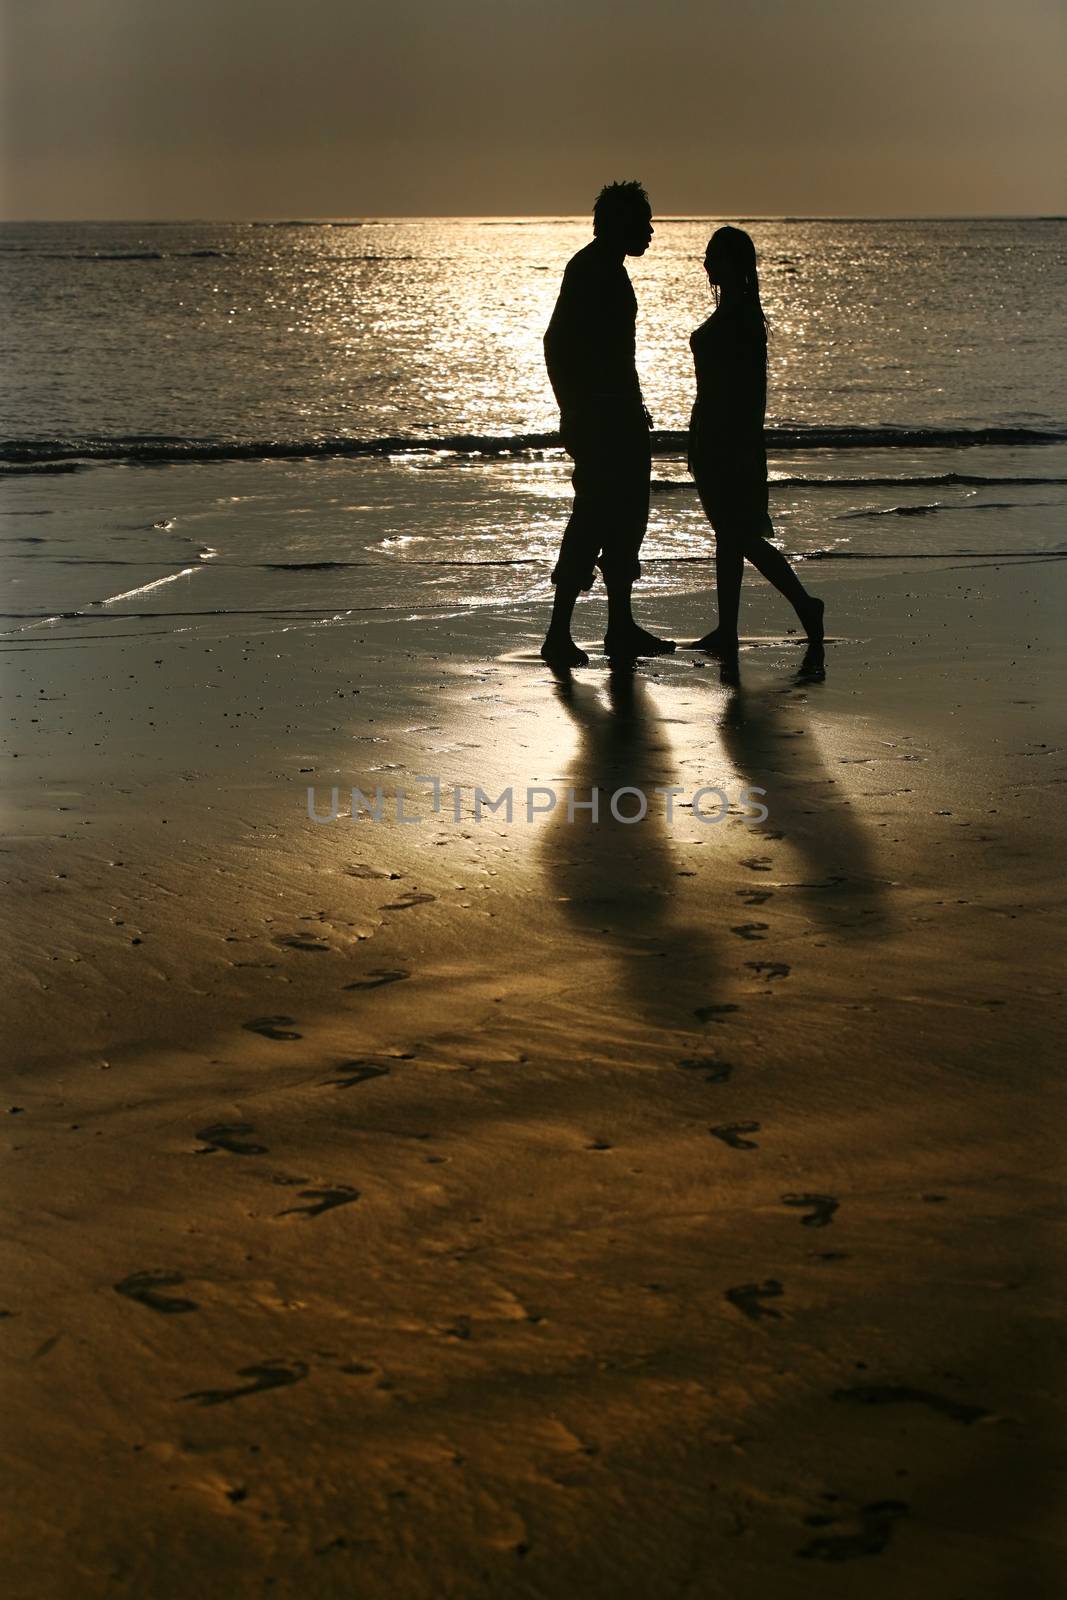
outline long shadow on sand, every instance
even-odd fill
[[[597,997],[606,1010],[622,1015],[633,1009],[658,1026],[690,1026],[695,995],[708,996],[717,966],[711,930],[724,919],[712,912],[698,926],[678,922],[676,891],[680,864],[670,846],[663,798],[654,788],[678,782],[673,754],[659,712],[646,684],[630,666],[612,669],[605,698],[594,686],[561,676],[557,685],[558,697],[580,732],[580,746],[559,788],[557,806],[541,833],[540,852],[550,894],[575,932],[611,956],[619,971],[616,993]],[[648,812],[640,822],[619,822],[610,809],[611,796],[624,787],[640,790],[648,799]],[[598,790],[599,818],[594,822],[588,810],[577,809],[569,821],[564,789],[574,789],[576,802],[588,801],[592,789]],[[630,816],[639,806],[633,795],[619,799],[619,810]]]
[[[769,854],[767,872],[754,875],[751,889],[738,891],[741,903],[754,907],[776,897],[803,904],[818,925],[837,932],[846,929],[868,935],[885,933],[888,923],[887,880],[881,876],[868,829],[843,793],[804,714],[802,678],[786,692],[779,686],[744,687],[739,674],[722,675],[728,694],[717,727],[722,747],[735,769],[741,785],[762,786],[770,814],[763,837],[769,844],[780,837],[800,860],[800,870],[783,879]],[[752,829],[758,855],[761,828]]]

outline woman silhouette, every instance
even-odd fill
[[[763,435],[766,401],[766,322],[761,304],[754,244],[747,232],[726,225],[715,232],[707,245],[704,266],[716,297],[716,310],[691,336],[698,392],[690,423],[689,463],[703,507],[715,533],[718,625],[690,647],[716,654],[734,654],[738,647],[738,615],[745,558],[791,602],[812,645],[822,645],[824,603],[807,592],[787,559],[766,537],[773,531],[768,510],[767,466]]]

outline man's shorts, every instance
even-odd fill
[[[629,583],[641,576],[638,554],[646,529],[649,510],[651,454],[648,424],[642,406],[628,403],[619,405],[603,404],[594,413],[583,417],[567,416],[562,420],[561,435],[565,447],[573,459],[574,503],[551,581],[565,582],[585,591],[591,588],[599,565],[607,583]]]

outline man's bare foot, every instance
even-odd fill
[[[675,652],[676,641],[663,639],[634,624],[627,628],[615,630],[609,629],[604,638],[604,651],[609,658],[624,659],[635,659],[640,656],[659,655]]]
[[[557,634],[550,630],[541,646],[540,653],[541,658],[554,669],[566,669],[587,666],[589,662],[588,655],[575,644],[569,633]]]
[[[698,640],[693,642],[688,648],[705,651],[707,653],[718,656],[736,656],[739,648],[738,636],[719,628],[715,628]]]
[[[815,645],[822,645],[824,637],[824,601],[815,597],[810,597],[799,617],[804,625],[809,643]]]

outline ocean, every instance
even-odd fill
[[[0,393],[0,465],[9,639],[100,638],[131,614],[152,628],[314,627],[358,616],[385,622],[394,611],[443,618],[472,607],[548,603],[547,578],[571,493],[540,346],[566,260],[590,237],[586,219],[456,219],[307,223],[7,224],[0,228],[0,282],[5,330]],[[906,221],[735,220],[755,238],[770,329],[768,436],[775,530],[790,555],[808,561],[920,561],[934,557],[1032,559],[1066,552],[1063,514],[1067,484],[1067,224],[1063,219]],[[639,300],[638,363],[655,430],[655,495],[644,556],[645,591],[663,596],[709,585],[711,540],[685,471],[685,428],[693,391],[688,335],[712,308],[700,261],[713,220],[659,219],[649,254],[628,264]]]

